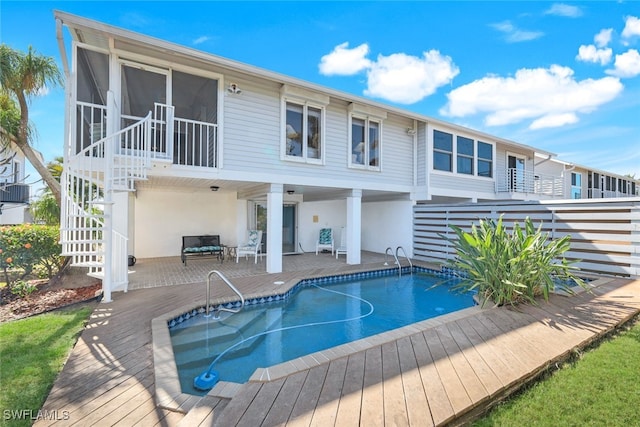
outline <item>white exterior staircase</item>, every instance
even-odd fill
[[[127,237],[113,229],[113,196],[115,192],[134,191],[136,181],[146,180],[151,160],[152,116],[151,112],[143,119],[121,130],[111,130],[116,120],[106,121],[106,110],[102,106],[100,111],[90,117],[98,117],[97,123],[93,125],[91,143],[76,154],[68,147],[62,179],[61,233],[62,255],[72,257],[71,265],[89,268],[88,274],[102,280],[104,302],[111,302],[111,291],[128,289],[128,266]]]

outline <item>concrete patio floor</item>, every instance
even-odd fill
[[[385,255],[363,252],[361,265],[351,266],[329,254],[305,254],[283,257],[283,274],[264,273],[265,264],[242,260],[238,263],[212,259],[190,260],[185,268],[177,258],[139,260],[132,270],[129,293],[113,293],[113,302],[97,306],[43,406],[48,413],[66,414],[65,419],[37,420],[35,426],[53,425],[274,426],[322,425],[357,426],[409,425],[414,426],[458,424],[468,420],[572,352],[575,348],[585,346],[640,313],[640,281],[612,278],[597,279],[593,292],[567,297],[556,295],[538,307],[468,309],[384,334],[367,343],[348,344],[330,350],[325,359],[309,362],[294,373],[274,379],[254,381],[241,385],[220,384],[211,396],[167,395],[165,377],[154,366],[152,320],[173,311],[203,303],[205,291],[204,281],[209,270],[219,269],[247,296],[280,292],[304,278],[381,269]],[[229,298],[228,292],[215,286],[213,298]]]

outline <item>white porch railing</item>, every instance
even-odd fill
[[[151,128],[150,151],[152,159],[170,161],[176,165],[196,167],[218,168],[218,125],[211,123],[174,117],[174,107],[162,104],[154,104]],[[122,120],[123,124],[134,123],[140,120],[140,117],[123,115]]]
[[[520,170],[513,168],[507,168],[503,174],[497,176],[496,185],[496,192],[527,193],[540,194],[558,197],[564,197],[564,186],[562,177],[533,173],[532,171]]]

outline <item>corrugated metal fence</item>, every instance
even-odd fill
[[[565,235],[571,235],[571,249],[565,254],[566,258],[581,260],[576,264],[582,271],[635,278],[640,277],[640,198],[631,198],[612,201],[583,200],[554,202],[502,202],[455,205],[414,205],[414,257],[420,260],[436,262],[442,262],[455,256],[454,250],[449,242],[441,236],[456,237],[449,225],[456,225],[469,232],[472,224],[483,218],[497,219],[503,214],[503,223],[511,230],[515,221],[523,225],[525,217],[530,217],[537,227],[542,221],[542,230],[550,233],[551,238],[559,238]]]

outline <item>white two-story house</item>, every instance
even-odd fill
[[[346,229],[347,264],[359,264],[361,250],[383,252],[388,246],[401,246],[412,256],[412,206],[417,203],[569,198],[568,165],[537,171],[536,163],[556,155],[545,151],[252,66],[62,12],[54,12],[67,81],[64,193],[62,240],[65,253],[73,255],[77,264],[87,265],[101,274],[107,302],[111,291],[127,287],[127,254],[141,258],[179,256],[182,235],[218,234],[225,245],[243,243],[249,229],[262,229],[267,272],[281,272],[283,254],[314,249],[320,228]],[[63,27],[71,34],[71,51],[65,47]]]
[[[21,224],[29,220],[30,216],[28,212],[30,190],[29,185],[25,183],[25,156],[12,142],[5,146],[0,146],[0,225],[10,225]]]

